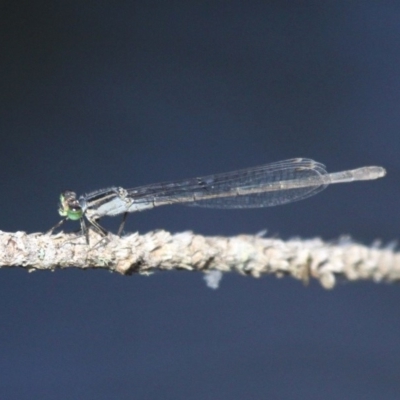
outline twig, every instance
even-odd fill
[[[356,243],[347,238],[342,238],[335,242],[327,243],[318,238],[309,240],[293,239],[286,242],[278,239],[270,239],[257,236],[243,235],[232,237],[206,237],[188,232],[173,234],[163,231],[154,231],[143,235],[133,234],[121,238],[110,234],[107,238],[103,239],[93,232],[90,233],[90,246],[86,245],[85,237],[74,234],[45,235],[40,233],[28,234],[24,232],[8,233],[0,232],[0,267],[23,267],[29,271],[40,270],[52,270],[73,267],[84,269],[91,268],[102,268],[128,275],[133,273],[148,274],[158,270],[182,270],[208,272],[213,271],[230,272],[234,271],[254,277],[259,277],[264,274],[273,274],[279,277],[288,275],[307,283],[312,278],[319,280],[323,287],[329,289],[334,287],[337,277],[342,277],[348,280],[367,280],[393,282],[400,280],[400,253],[394,251],[393,246],[382,248],[378,245],[367,247]]]

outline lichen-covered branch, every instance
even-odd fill
[[[342,277],[348,280],[365,280],[393,282],[400,280],[400,253],[394,251],[393,246],[382,248],[378,246],[367,247],[343,238],[331,243],[326,243],[319,239],[304,240],[296,239],[285,241],[257,236],[243,235],[232,237],[207,237],[187,232],[173,234],[160,230],[141,235],[136,233],[122,238],[110,234],[107,238],[102,238],[91,232],[89,246],[83,236],[62,233],[55,235],[0,232],[0,267],[22,267],[29,271],[40,270],[53,270],[59,268],[102,268],[128,275],[133,273],[148,274],[160,270],[171,270],[236,272],[254,277],[259,277],[264,274],[272,274],[280,277],[288,275],[305,282],[315,277],[326,288],[333,288],[337,277]]]

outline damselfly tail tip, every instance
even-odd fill
[[[386,174],[386,169],[382,167],[378,166],[367,166],[369,167],[364,167],[354,170],[354,176],[356,180],[371,180],[378,179],[385,176]]]

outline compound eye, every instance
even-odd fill
[[[78,220],[82,218],[83,213],[81,208],[80,207],[78,208],[70,209],[67,211],[67,215],[66,215],[68,219],[73,220]]]

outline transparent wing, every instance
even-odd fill
[[[155,206],[166,204],[182,203],[186,205],[193,206],[216,208],[252,208],[265,207],[288,203],[306,198],[323,190],[330,182],[324,165],[310,159],[298,158],[232,172],[143,186],[127,190],[127,194],[135,205],[148,204]]]

